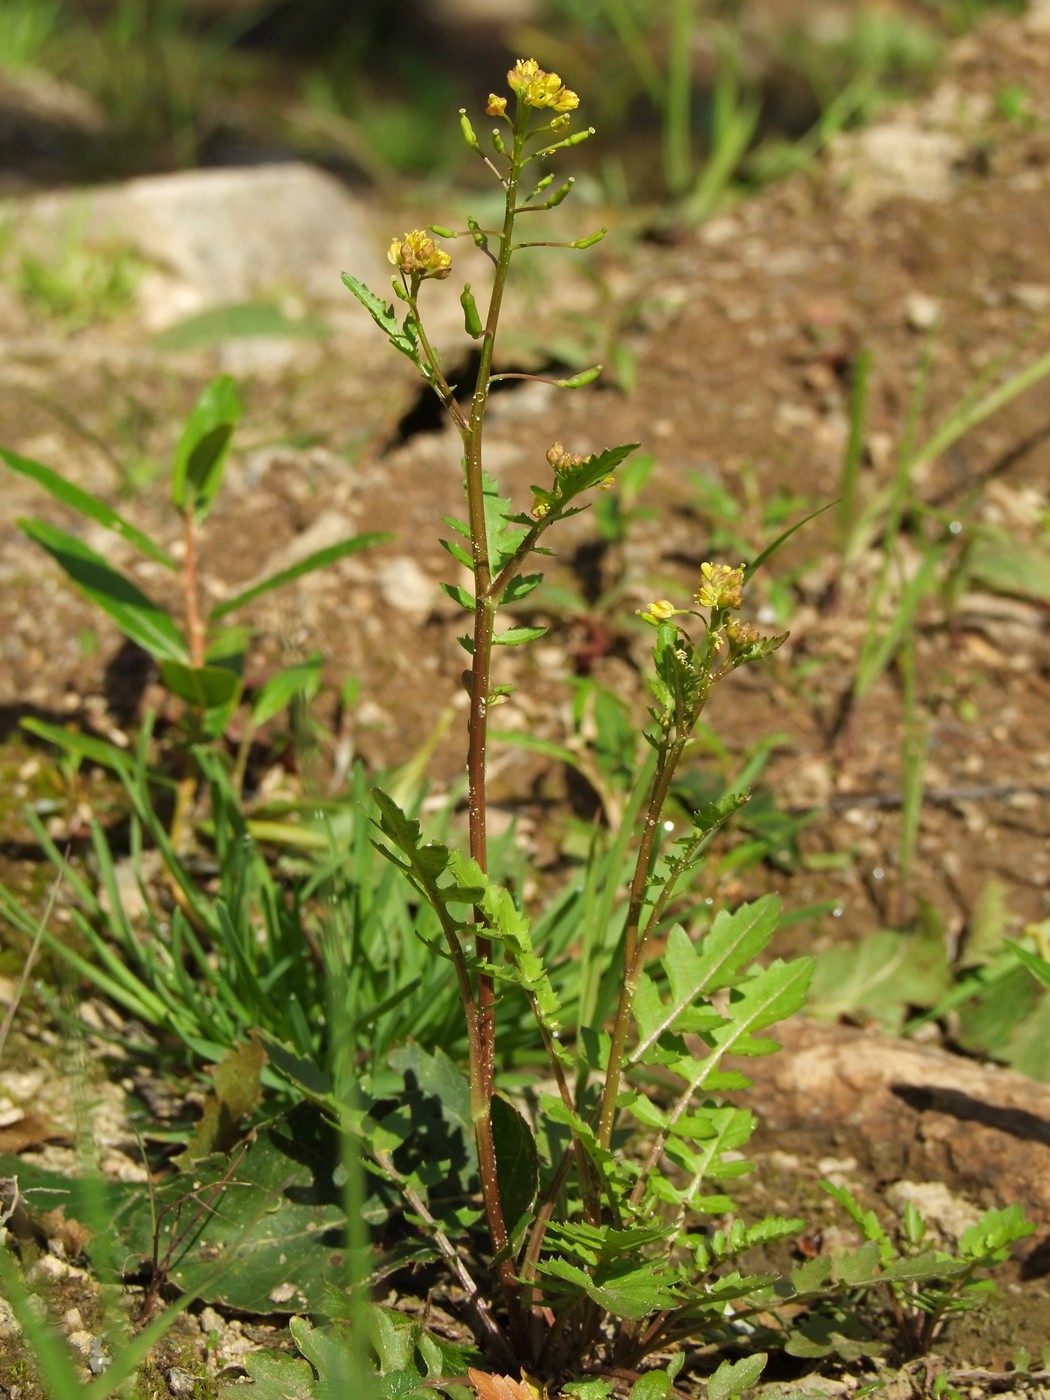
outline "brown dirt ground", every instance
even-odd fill
[[[697,478],[746,493],[739,543],[753,553],[775,533],[762,514],[779,491],[797,498],[796,516],[839,495],[851,372],[863,350],[874,357],[860,500],[871,501],[892,475],[927,340],[920,326],[928,297],[940,310],[918,433],[924,438],[977,383],[989,387],[1050,345],[1050,37],[999,18],[959,45],[937,95],[900,117],[919,129],[937,112],[962,145],[940,198],[895,197],[864,207],[825,161],[698,231],[671,228],[639,240],[637,227],[618,228],[594,256],[598,283],[574,278],[513,311],[507,340],[520,365],[540,365],[546,336],[621,354],[622,384],[562,396],[531,384],[499,400],[490,431],[491,465],[525,509],[550,441],[581,451],[634,440],[657,461],[627,543],[595,559],[593,522],[584,514],[570,525],[552,572],[592,597],[587,609],[546,610],[552,635],[532,651],[509,653],[504,676],[520,686],[505,721],[560,740],[568,733],[567,679],[586,671],[640,707],[644,641],[632,613],[654,596],[687,597],[720,529]],[[1050,397],[1044,380],[913,474],[914,495],[930,513],[907,518],[899,546],[909,568],[934,521],[961,523],[949,556],[959,588],[935,588],[921,605],[915,637],[916,688],[930,741],[914,870],[899,881],[903,677],[891,666],[852,708],[845,707],[885,541],[876,533],[844,566],[831,511],[797,535],[755,589],[767,609],[786,603],[791,640],[771,665],[739,675],[711,705],[710,723],[736,756],[773,731],[783,736],[763,777],[786,810],[813,810],[798,869],[722,877],[712,896],[732,897],[775,885],[790,910],[827,900],[838,915],[793,925],[779,951],[816,950],[910,918],[921,901],[937,910],[953,949],[965,937],[977,899],[991,880],[1002,882],[1012,931],[1050,916],[1049,617],[1046,600],[991,592],[966,582],[964,549],[985,527],[1000,527],[1022,545],[1045,544],[1050,456]],[[360,677],[362,703],[338,719],[341,763],[352,752],[379,766],[415,753],[447,706],[458,716],[436,750],[435,783],[457,780],[463,724],[454,610],[435,585],[450,569],[436,539],[442,514],[458,511],[458,441],[432,419],[404,421],[420,400],[411,372],[339,320],[332,338],[280,373],[257,369],[244,382],[249,408],[228,491],[211,521],[205,571],[217,590],[232,590],[291,557],[306,535],[317,546],[349,530],[394,529],[397,540],[253,611],[261,636],[257,678],[283,655],[325,651],[328,719],[337,722],[333,693],[348,675]],[[0,410],[4,445],[49,463],[117,501],[129,460],[162,461],[195,390],[218,366],[210,352],[163,357],[145,350],[132,323],[61,339],[31,325],[10,299],[2,303]],[[124,728],[155,694],[132,659],[11,527],[16,514],[63,515],[21,482],[3,481],[0,709],[4,878],[32,882],[19,806],[46,762],[17,736],[26,713]],[[499,796],[530,792],[523,829],[541,861],[552,859],[567,798],[564,775],[514,750],[495,761]],[[130,516],[173,541],[160,475],[123,504]],[[1041,1285],[1027,1285],[1013,1336],[1050,1337],[1050,1311]],[[1030,93],[1032,119],[1018,123],[995,113],[995,95],[1016,86]],[[811,1163],[826,1152],[801,1133],[778,1150]],[[433,584],[431,596],[413,594],[406,558]],[[999,1367],[1009,1359],[998,1344],[968,1360]],[[601,601],[615,583],[615,608]]]

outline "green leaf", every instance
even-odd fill
[[[965,1231],[959,1241],[960,1254],[968,1261],[1001,1263],[1012,1245],[1034,1233],[1036,1226],[1025,1218],[1022,1207],[1016,1203],[1008,1207],[989,1209],[980,1220]]]
[[[160,672],[163,682],[172,693],[198,710],[207,711],[229,704],[239,698],[241,687],[241,677],[234,671],[224,667],[194,667],[178,661],[165,660],[160,663]]]
[[[177,571],[179,565],[168,553],[101,500],[64,479],[57,473],[39,463],[0,448],[0,456],[11,469],[35,481],[59,501],[75,510],[83,518],[93,520],[115,533],[138,549],[146,556],[173,571]]]
[[[152,1203],[144,1192],[120,1239],[131,1257],[153,1258],[155,1210],[163,1213],[162,1250],[171,1249],[170,1280],[175,1287],[229,1307],[261,1315],[324,1310],[329,1285],[346,1284],[343,1232],[345,1217],[333,1173],[340,1154],[330,1134],[323,1127],[313,1106],[305,1106],[259,1130],[238,1157],[213,1156],[195,1163],[192,1174],[175,1174],[154,1188]],[[227,1267],[217,1282],[214,1278],[217,1260],[226,1260]]]
[[[304,1317],[292,1317],[289,1322],[289,1330],[300,1352],[310,1362],[318,1377],[314,1392],[314,1400],[345,1400],[353,1376],[353,1368],[349,1339],[338,1334],[331,1328],[315,1327]]]
[[[487,473],[483,473],[482,484],[483,502],[491,572],[495,578],[513,556],[528,532],[528,528],[518,524],[509,499],[500,497],[498,483]]]
[[[219,489],[233,433],[242,411],[232,376],[224,375],[216,378],[205,387],[186,421],[174,458],[171,487],[172,502],[180,512],[191,511],[198,524],[209,512]]]
[[[124,634],[157,660],[189,661],[188,648],[173,619],[127,578],[110,567],[105,560],[81,541],[44,522],[22,519],[16,522],[22,531],[51,554],[76,586],[111,618]]]
[[[1050,601],[1050,550],[1036,546],[1025,546],[1010,532],[983,525],[980,533],[966,554],[963,567],[973,585],[994,593]]]
[[[641,1063],[649,1050],[659,1042],[661,1036],[674,1029],[687,1017],[700,997],[733,984],[743,967],[766,946],[776,929],[781,905],[776,896],[768,895],[731,913],[721,910],[703,941],[697,946],[679,926],[672,929],[662,963],[671,992],[669,1002],[663,1002],[651,978],[643,977],[635,1003],[635,1015],[639,1030],[639,1039],[630,1057],[630,1064]]]
[[[496,1093],[490,1103],[491,1118],[496,1160],[499,1195],[508,1232],[512,1237],[519,1222],[531,1212],[539,1188],[539,1160],[532,1129],[518,1110],[503,1095]]]
[[[908,1004],[924,1006],[935,1003],[951,986],[951,974],[944,940],[931,928],[928,933],[921,928],[903,933],[884,929],[864,938],[848,949],[827,949],[818,960],[811,990],[810,1013],[831,1020],[843,1015],[870,1015],[894,1029],[900,1029]]]
[[[243,1362],[244,1368],[253,1384],[249,1387],[255,1400],[316,1400],[313,1370],[307,1361],[285,1355],[277,1355],[263,1351],[253,1351],[246,1355]],[[245,1387],[240,1382],[226,1382],[221,1384],[218,1392],[219,1400],[240,1400]]]
[[[507,584],[499,601],[503,604],[510,604],[521,600],[533,592],[543,580],[543,575],[539,573],[525,575],[516,575]]]
[[[548,628],[544,626],[518,626],[509,628],[501,633],[495,634],[492,639],[493,645],[506,646],[515,646],[522,645],[546,635]]]
[[[1008,939],[1006,943],[1023,965],[1042,986],[1050,989],[1050,962],[1032,953],[1016,942]]]
[[[722,1362],[707,1383],[707,1400],[730,1400],[755,1384],[765,1367],[768,1357],[768,1353],[758,1352],[745,1357],[734,1363]]]
[[[313,316],[290,318],[276,305],[271,303],[249,302],[223,304],[185,318],[153,337],[153,347],[166,351],[212,348],[228,340],[260,337],[290,339],[327,339],[331,334],[331,328],[323,321]]]
[[[255,1039],[232,1047],[213,1068],[211,1074],[213,1088],[202,1104],[202,1114],[184,1150],[176,1160],[183,1167],[217,1152],[229,1153],[241,1138],[241,1124],[258,1105],[261,1092],[260,1076],[267,1057],[261,1044]]]
[[[292,700],[299,697],[307,701],[315,697],[320,687],[322,675],[323,659],[320,653],[314,653],[307,661],[287,667],[268,679],[255,695],[251,712],[251,723],[257,727],[265,724],[289,705]]]
[[[476,601],[473,594],[463,586],[442,581],[439,586],[443,591],[466,611],[474,612]]]
[[[347,556],[378,544],[389,542],[394,536],[388,532],[374,532],[356,536],[313,553],[286,569],[254,585],[212,609],[209,615],[211,620],[216,620],[245,605],[266,593],[331,564]]]
[[[673,1387],[672,1380],[665,1370],[647,1372],[639,1377],[632,1387],[629,1396],[629,1400],[664,1400],[671,1395]]]
[[[393,302],[385,302],[369,290],[366,285],[350,274],[342,273],[342,281],[366,310],[380,329],[387,335],[394,348],[404,354],[422,371],[424,367],[421,360],[418,345],[418,335],[411,317],[407,316],[403,327],[399,324]]]

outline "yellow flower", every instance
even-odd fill
[[[659,621],[666,621],[675,615],[678,611],[668,599],[659,599],[651,602],[646,610],[649,616]]]
[[[535,59],[517,60],[514,68],[507,75],[508,84],[525,105],[538,109],[548,108],[563,114],[579,107],[579,96],[563,85],[558,73],[548,73],[541,69]]]
[[[417,281],[427,278],[443,279],[449,276],[451,269],[451,256],[437,245],[433,239],[424,231],[416,229],[406,234],[403,240],[394,240],[388,251],[388,261],[401,271],[408,279]]]
[[[722,609],[740,609],[743,601],[743,566],[733,568],[729,566],[705,562],[701,566],[701,581],[695,599],[699,606]]]
[[[486,114],[495,117],[501,117],[505,115],[507,104],[507,98],[490,93],[486,109]]]

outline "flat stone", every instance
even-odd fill
[[[153,267],[140,288],[140,311],[149,328],[157,331],[205,308],[298,290],[315,299],[345,303],[348,294],[340,279],[344,270],[380,288],[390,280],[382,255],[385,237],[358,199],[332,176],[307,163],[293,162],[249,167],[200,170],[134,179],[118,185],[57,192],[3,202],[0,215],[12,218],[18,243],[42,256],[59,256],[77,243],[135,248]]]

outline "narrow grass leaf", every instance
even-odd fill
[[[147,557],[173,571],[178,569],[177,563],[167,552],[118,513],[96,497],[71,483],[46,466],[4,449],[0,449],[0,458],[13,470],[37,482],[57,500],[75,510],[82,518],[96,521],[131,544]]]
[[[44,522],[20,518],[16,523],[25,534],[49,552],[75,585],[110,617],[125,635],[158,660],[189,661],[188,646],[171,616],[147,596],[130,580],[110,567],[105,560],[80,540]]]
[[[209,615],[211,620],[217,620],[263,595],[364,549],[390,541],[394,536],[388,532],[372,532],[359,535],[315,552],[293,565],[252,586],[212,609]]]

